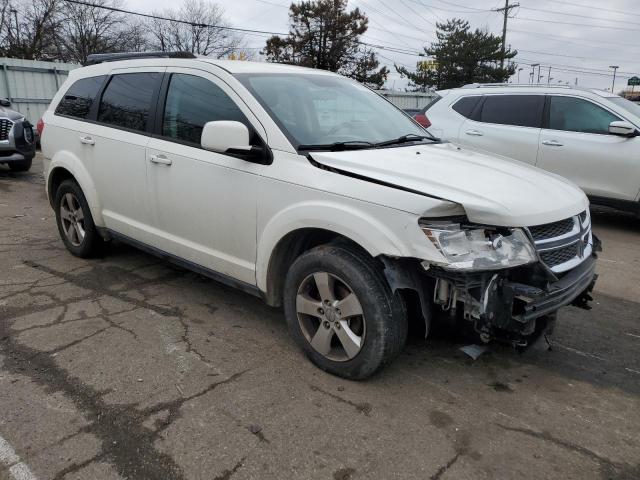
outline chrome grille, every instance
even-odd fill
[[[569,261],[579,255],[579,246],[577,242],[576,243],[563,247],[553,250],[540,252],[540,256],[542,260],[546,265],[550,267],[554,267],[561,264]]]
[[[13,125],[12,121],[8,119],[0,119],[0,141],[4,141],[8,140],[9,133]]]
[[[542,240],[562,236],[572,231],[574,226],[574,219],[571,218],[548,224],[530,227],[529,229],[534,240]]]
[[[560,221],[547,224],[534,226],[528,228],[541,260],[555,273],[562,273],[575,267],[592,253],[592,241],[590,217],[588,210],[577,215]]]

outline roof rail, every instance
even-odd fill
[[[132,59],[155,58],[183,58],[187,59],[198,58],[193,53],[181,51],[171,52],[155,51],[153,52],[131,52],[113,53],[91,54],[87,56],[87,61],[83,64],[86,66],[115,61]]]
[[[576,87],[571,85],[561,84],[549,84],[545,83],[525,84],[501,83],[474,83],[470,84],[467,84],[460,88],[470,89],[477,88],[505,87],[512,88],[510,87],[518,88],[516,87],[526,88],[537,87],[552,88],[571,89]]]

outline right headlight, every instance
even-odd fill
[[[439,265],[446,269],[472,271],[504,269],[535,262],[537,257],[534,247],[522,229],[499,229],[483,226],[469,225],[446,220],[442,221],[422,219],[418,222],[426,236],[446,259],[446,263],[429,262]]]

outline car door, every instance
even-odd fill
[[[544,104],[544,96],[532,94],[492,94],[485,96],[468,119],[461,126],[458,142],[463,145],[485,153],[492,153],[512,158],[526,163],[535,164],[537,156],[538,144]]]
[[[162,70],[149,68],[129,68],[114,71],[102,92],[96,117],[96,126],[85,140],[94,151],[93,177],[100,202],[105,224],[108,228],[128,237],[144,242],[148,242],[151,228],[151,210],[147,195],[147,187],[145,156],[145,149],[149,140],[154,118],[153,112],[162,79]]]
[[[157,133],[147,147],[147,164],[149,193],[154,209],[155,233],[154,244],[161,249],[193,263],[255,286],[256,230],[256,211],[261,182],[260,174],[267,166],[229,155],[205,150],[200,145],[202,129],[206,122],[220,120],[235,120],[246,124],[252,133],[252,142],[266,141],[266,132],[239,97],[227,84],[213,75],[201,71],[182,68],[169,68],[164,79],[164,98],[158,108],[159,116]]]
[[[609,123],[624,119],[603,106],[595,103],[589,99],[565,95],[553,95],[548,98],[547,117],[540,138],[537,166],[567,178],[579,185],[588,195],[627,200],[634,200],[638,192],[640,161],[640,140],[637,136],[632,138],[609,134]]]
[[[78,79],[69,87],[55,109],[54,114],[56,118],[47,128],[46,152],[66,151],[70,157],[76,159],[89,174],[93,176],[95,159],[95,149],[92,144],[92,135],[99,131],[99,127],[93,122],[93,113],[97,108],[97,98],[108,78],[106,75],[102,75]],[[49,192],[51,196],[55,196],[55,192]]]

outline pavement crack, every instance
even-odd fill
[[[462,453],[458,452],[444,465],[439,468],[430,478],[430,480],[438,480],[457,462],[461,455],[461,454]]]
[[[100,453],[82,462],[77,463],[75,462],[57,472],[51,479],[54,480],[62,480],[66,475],[77,472],[81,470],[91,464],[95,462],[100,460],[105,457],[105,453]]]
[[[229,480],[231,477],[233,475],[242,467],[246,458],[247,457],[244,457],[236,463],[231,469],[224,470],[220,475],[216,476],[213,480]]]
[[[81,288],[91,290],[102,295],[112,297],[126,303],[132,304],[159,314],[163,316],[174,316],[178,314],[175,308],[158,306],[150,303],[144,300],[139,300],[119,291],[112,290],[108,288],[101,282],[85,276],[81,279],[66,272],[61,272],[39,263],[26,259],[23,263],[28,266],[37,270],[62,278],[69,283]]]
[[[144,426],[146,415],[139,411],[134,404],[111,404],[104,401],[104,393],[84,383],[59,365],[51,352],[43,352],[20,343],[12,333],[7,322],[0,322],[0,348],[3,354],[3,370],[16,375],[29,377],[33,383],[42,386],[48,395],[59,391],[70,400],[89,423],[80,430],[96,437],[101,443],[98,457],[111,464],[119,475],[124,478],[170,480],[182,480],[184,476],[182,469],[169,454],[157,450],[155,444],[156,434]],[[71,471],[60,471],[55,478],[60,478]],[[67,469],[79,469],[82,465],[72,466]],[[87,339],[86,337],[71,344],[76,344]],[[216,387],[210,385],[209,390]]]
[[[523,434],[564,448],[570,451],[581,454],[600,464],[602,469],[603,477],[609,479],[627,479],[640,478],[640,463],[634,466],[627,464],[623,464],[610,460],[587,448],[556,437],[550,433],[545,431],[536,431],[526,428],[512,427],[496,423],[495,425],[504,430]]]
[[[182,396],[172,400],[156,404],[141,411],[142,415],[146,417],[157,413],[166,410],[168,414],[165,420],[158,422],[158,427],[154,435],[158,435],[169,427],[180,415],[180,410],[185,403],[205,395],[222,385],[228,384],[233,382],[249,371],[245,370],[234,374],[223,380],[211,384],[204,389],[189,396]]]
[[[69,348],[77,345],[95,336],[108,330],[113,327],[110,325],[105,327],[104,327],[93,332],[92,333],[81,338],[73,341],[69,343],[48,351],[44,352],[39,352],[36,354],[40,354],[44,353],[52,355],[52,354],[56,354]]]
[[[338,401],[338,402],[347,404],[353,407],[358,411],[366,416],[370,416],[370,413],[372,409],[372,405],[367,402],[361,402],[357,403],[330,392],[328,392],[314,385],[310,385],[311,390],[322,393]]]

